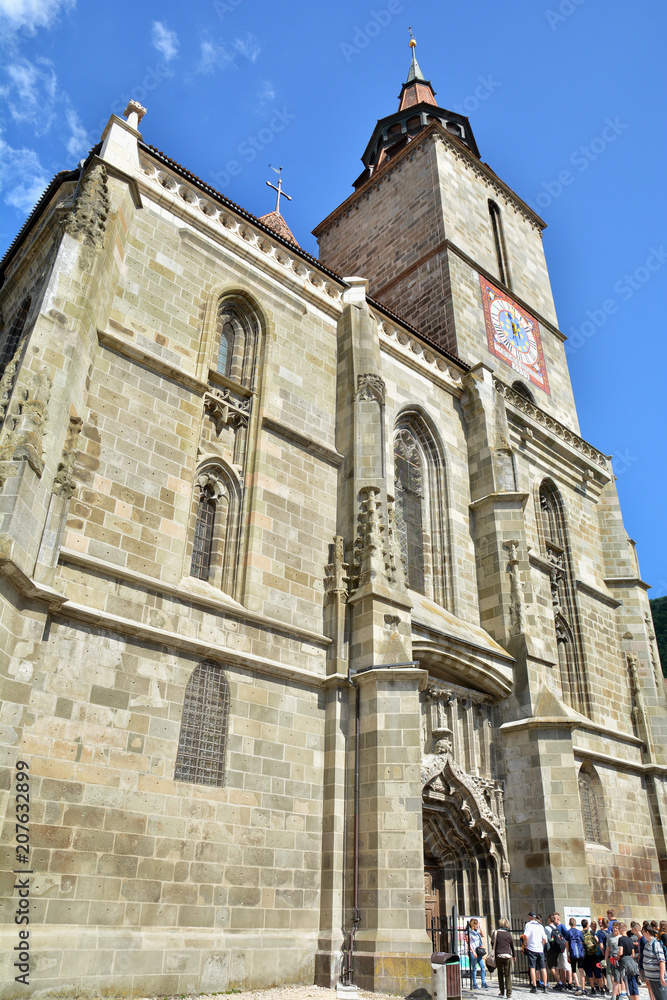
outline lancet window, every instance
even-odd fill
[[[495,201],[489,199],[488,204],[494,240],[497,262],[499,278],[508,288],[511,288],[511,284],[507,251],[500,208]]]
[[[258,323],[254,312],[244,300],[236,295],[222,298],[218,306],[216,356],[216,372],[247,387],[253,387],[258,330]]]
[[[593,766],[585,762],[580,769],[578,777],[578,783],[579,795],[585,842],[607,846],[608,834],[604,812],[604,808],[601,781]]]
[[[584,678],[580,645],[575,619],[576,609],[572,574],[561,497],[552,482],[544,481],[539,489],[539,512],[546,555],[550,565],[550,581],[561,690],[563,700],[582,713],[589,714],[590,709],[587,690]]]
[[[238,555],[240,503],[240,485],[229,470],[216,462],[200,470],[195,483],[192,516],[192,548],[190,558],[190,576],[206,581],[233,596]]]
[[[0,378],[4,374],[15,353],[20,342],[31,303],[31,299],[27,298],[23,303],[17,315],[6,331],[4,331],[0,341]]]
[[[394,479],[396,528],[405,570],[407,586],[445,606],[447,591],[443,513],[445,509],[443,464],[433,438],[420,415],[416,413],[404,413],[398,422],[394,440]]]
[[[229,706],[229,686],[224,673],[218,665],[206,660],[194,669],[186,687],[174,776],[175,780],[206,785],[220,786],[224,783],[225,765],[225,749],[227,734]]]

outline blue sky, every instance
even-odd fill
[[[469,114],[482,158],[549,223],[544,239],[561,330],[570,338],[567,347],[583,437],[613,456],[627,531],[637,542],[643,578],[653,585],[652,597],[667,595],[667,549],[663,498],[666,485],[664,397],[667,234],[663,177],[666,163],[664,40],[667,35],[667,4],[660,0],[471,0],[457,4],[432,0],[279,4],[258,0],[139,0],[0,0],[0,252],[5,250],[54,172],[74,165],[98,139],[111,112],[121,114],[130,95],[149,109],[141,125],[144,138],[256,215],[273,209],[269,164],[284,167],[285,217],[302,247],[317,255],[311,229],[349,194],[376,119],[394,111],[409,64],[408,25],[415,31],[421,68],[432,81],[440,105]]]

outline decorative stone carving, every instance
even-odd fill
[[[510,404],[530,418],[547,432],[553,434],[604,469],[608,470],[608,458],[573,432],[563,424],[556,420],[523,395],[505,384],[494,375],[493,380],[494,387]],[[521,429],[522,438],[525,434],[525,430]]]
[[[511,602],[510,607],[511,635],[525,634],[526,628],[524,595],[520,577],[518,552],[519,540],[511,540],[503,544],[508,551],[508,561],[510,569],[510,592]]]
[[[631,712],[631,716],[636,735],[645,743],[645,756],[650,760],[652,756],[652,746],[650,729],[646,715],[646,709],[638,673],[636,656],[628,652],[626,658],[629,676],[632,701],[633,705]]]
[[[357,375],[357,388],[355,400],[374,400],[381,404],[385,402],[386,389],[386,385],[383,379],[377,373],[366,373]]]
[[[73,471],[77,451],[76,447],[83,420],[77,416],[70,416],[69,423],[62,455],[54,481],[52,493],[65,499],[70,499],[74,492],[76,486]]]
[[[403,591],[406,589],[405,576],[405,563],[401,543],[402,537],[397,527],[397,510],[393,497],[387,496],[387,534],[384,551],[385,569],[388,581]]]
[[[26,386],[18,390],[18,411],[14,427],[7,437],[3,446],[0,450],[0,461],[19,461],[26,460],[35,473],[41,477],[44,467],[44,461],[42,451],[42,442],[45,424],[48,417],[47,406],[52,384],[45,367],[36,373],[31,373],[28,377]]]
[[[342,536],[335,535],[332,549],[332,561],[326,566],[325,593],[329,602],[336,600],[346,603],[348,598],[348,565],[344,560],[344,540]]]
[[[83,239],[85,245],[92,250],[103,246],[109,207],[109,199],[107,181],[107,168],[103,163],[97,163],[82,177],[74,205],[70,211],[65,222],[65,231],[75,239]]]
[[[204,409],[214,422],[218,436],[225,424],[230,424],[235,427],[247,427],[251,406],[251,398],[243,398],[227,388],[219,388],[215,387],[208,390],[204,397]]]
[[[200,496],[204,492],[211,500],[218,501],[223,498],[227,497],[227,491],[223,482],[214,470],[206,470],[199,475],[196,480],[195,485],[200,492]]]
[[[7,365],[0,381],[0,425],[4,421],[14,385],[18,368],[26,340],[26,334],[20,341],[14,354],[11,360]]]
[[[353,577],[355,589],[373,580],[384,576],[384,561],[383,557],[385,526],[378,497],[380,490],[376,487],[365,487],[360,490],[360,511],[358,517],[358,530],[354,548]]]
[[[130,100],[126,108],[123,113],[123,115],[127,120],[129,125],[136,130],[138,130],[140,124],[147,111],[141,104],[134,100]]]

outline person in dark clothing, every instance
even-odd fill
[[[492,936],[491,943],[496,962],[499,986],[499,996],[512,997],[512,972],[513,964],[516,960],[514,943],[509,928],[509,922],[506,918],[502,918]]]

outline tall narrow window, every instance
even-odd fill
[[[214,663],[205,661],[194,670],[186,687],[174,776],[175,780],[207,785],[221,786],[224,780],[225,760],[225,748],[227,733],[229,706],[229,686],[223,671]]]
[[[217,365],[217,372],[228,377],[233,356],[234,344],[234,332],[233,325],[229,320],[223,324],[220,338]]]
[[[539,489],[539,514],[541,518],[546,555],[551,568],[550,581],[562,696],[564,701],[580,712],[590,715],[590,704],[581,661],[581,648],[576,623],[576,607],[562,502],[559,494],[552,482],[544,481]]]
[[[213,487],[208,484],[201,489],[197,508],[191,570],[191,576],[204,580],[209,579],[213,543],[216,508]]]
[[[498,206],[493,200],[489,200],[488,204],[492,227],[497,260],[498,270],[500,280],[509,288],[511,288],[511,284],[506,246],[500,210]]]
[[[31,299],[27,298],[23,303],[18,314],[9,328],[3,336],[0,345],[0,378],[4,373],[6,368],[13,358],[21,338],[31,303]]]
[[[595,769],[589,762],[585,762],[580,768],[578,778],[578,786],[584,838],[587,843],[609,846],[608,830],[605,817],[604,799],[601,781]]]
[[[405,429],[398,432],[395,441],[395,486],[396,520],[408,585],[412,589],[424,594],[424,519],[423,515],[424,493],[424,473],[422,457],[415,437],[409,430]]]

